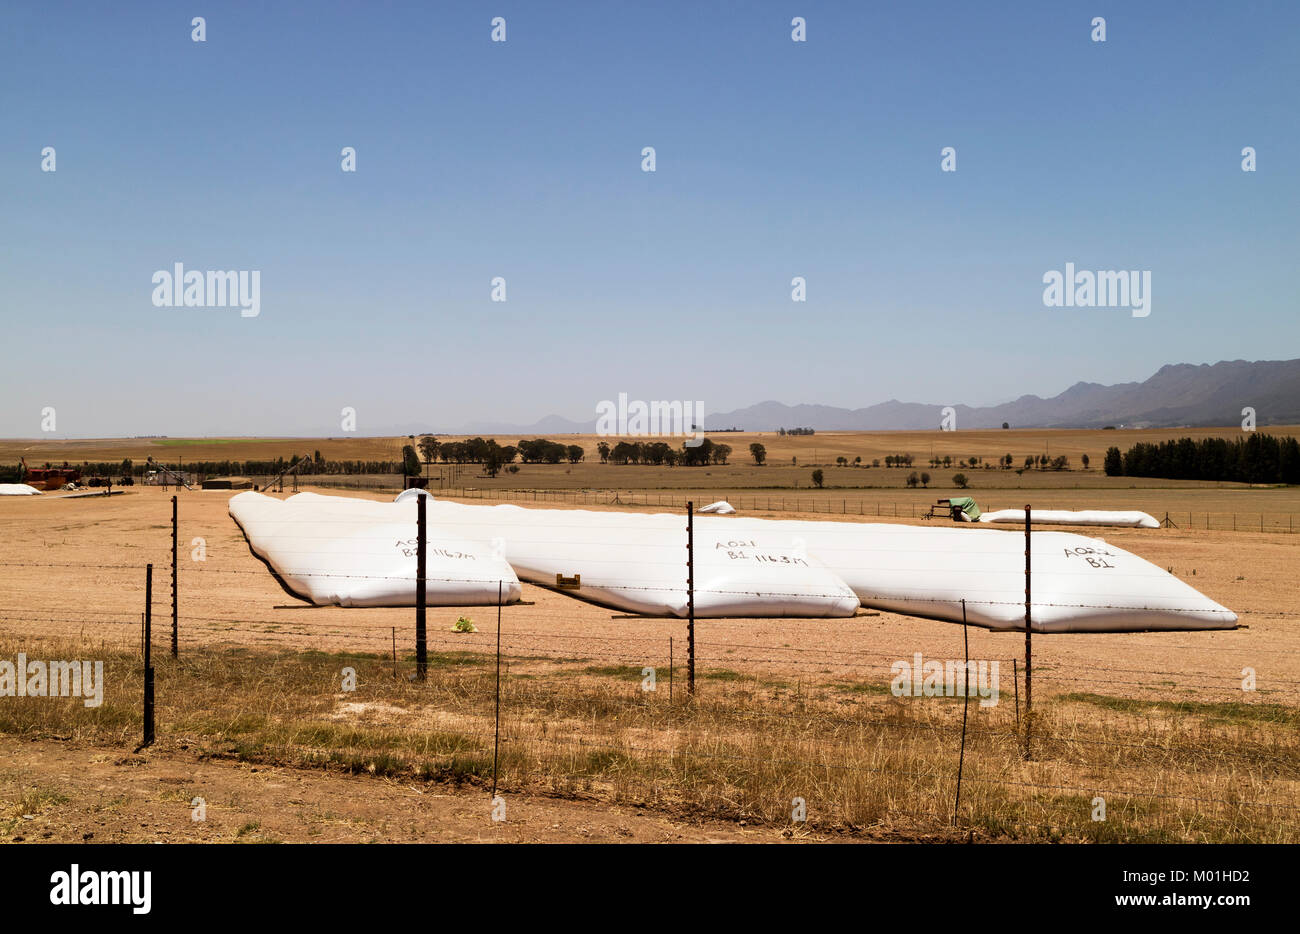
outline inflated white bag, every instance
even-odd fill
[[[1025,613],[1025,535],[1021,532],[965,527],[932,528],[900,525],[770,520],[771,524],[785,527],[855,590],[864,606],[961,623],[965,599],[965,621],[994,630],[1023,629]],[[1106,632],[1235,628],[1237,615],[1147,560],[1100,540],[1072,533],[1039,531],[1032,534],[1032,629],[1045,632]],[[727,524],[732,528],[766,520],[734,519]]]
[[[1160,527],[1159,521],[1149,514],[1139,511],[1082,510],[1078,511],[1052,510],[1033,510],[1031,518],[1034,525],[1043,524],[1126,527],[1155,529]],[[982,523],[1013,523],[1023,525],[1025,520],[1024,509],[1008,509],[982,513],[978,521]]]
[[[290,589],[318,605],[365,606],[414,606],[415,598],[417,529],[416,502],[384,503],[303,493],[281,500],[251,491],[232,496],[228,510],[244,531],[254,552],[267,561]],[[429,521],[426,560],[426,599],[429,606],[491,605],[498,602],[498,581],[503,602],[519,601],[522,587],[510,565],[489,547],[454,537]]]
[[[21,483],[0,483],[0,495],[41,495],[41,491],[29,485]]]
[[[644,514],[524,508],[512,505],[485,506],[430,502],[429,520],[461,537],[496,543],[521,579],[555,587],[558,576],[579,579],[577,588],[565,591],[586,600],[638,614],[687,616],[687,534],[685,518],[682,514]],[[851,588],[815,556],[807,553],[781,531],[759,524],[739,532],[729,520],[704,517],[696,521],[694,533],[694,602],[697,617],[847,617],[855,614],[859,601]]]
[[[1025,557],[1023,533],[971,527],[930,528],[903,525],[701,516],[694,521],[695,612],[702,617],[843,617],[853,615],[857,605],[1000,630],[1024,628]],[[520,579],[554,587],[559,575],[571,595],[633,613],[683,616],[686,612],[686,532],[684,515],[604,512],[458,504],[426,499],[431,541],[455,541],[463,551],[502,556]],[[1032,537],[1032,627],[1039,632],[1105,632],[1234,628],[1237,615],[1150,562],[1098,539],[1062,532],[1036,532]],[[282,501],[244,492],[231,500],[231,513],[277,569],[296,552],[322,550],[337,569],[334,599],[354,605],[401,605],[413,586],[389,592],[390,604],[379,591],[361,590],[365,580],[347,574],[349,552],[383,529],[389,538],[413,540],[416,505],[301,494]],[[249,525],[276,520],[274,507],[289,508],[312,529],[311,536],[292,541],[284,528],[253,534]],[[330,540],[329,523],[343,520],[344,539]],[[364,591],[367,604],[357,603],[355,593]],[[321,561],[310,554],[298,560]]]

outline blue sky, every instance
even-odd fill
[[[1166,363],[1298,357],[1300,5],[1292,3],[704,3],[224,4],[8,4],[0,37],[0,308],[6,335],[0,372],[0,436],[39,437],[42,407],[57,408],[57,436],[339,433],[339,409],[354,406],[360,435],[414,425],[450,430],[471,422],[591,417],[602,398],[697,399],[717,413],[767,399],[858,407],[886,400],[981,404],[1059,392],[1076,381],[1140,381]],[[151,276],[178,261],[190,269],[260,270],[261,315],[245,319],[236,308],[155,308]],[[1042,275],[1069,262],[1082,269],[1151,270],[1151,316],[1116,308],[1045,308]],[[507,42],[490,42],[492,16],[506,17]],[[1107,42],[1090,41],[1092,17],[1107,17]],[[942,147],[956,147],[957,172],[939,171]],[[806,276],[808,301],[790,301],[792,277]],[[791,42],[791,17],[806,18],[808,42]],[[1242,147],[1257,149],[1258,172],[1241,172]],[[490,301],[492,277],[506,278],[508,302]],[[191,42],[191,17],[206,17],[206,43]],[[357,172],[340,171],[342,147],[356,147]],[[657,172],[641,172],[642,147],[656,147]],[[40,171],[44,146],[56,147],[57,172]]]

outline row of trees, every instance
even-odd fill
[[[1253,432],[1243,439],[1206,438],[1197,440],[1189,438],[1153,443],[1137,443],[1122,454],[1118,447],[1111,447],[1105,455],[1104,468],[1107,475],[1256,483],[1300,484],[1300,442],[1295,438],[1282,438]]]
[[[657,466],[689,466],[726,465],[733,449],[725,443],[718,443],[706,438],[697,446],[688,446],[685,442],[679,450],[664,442],[648,442],[618,441],[612,445],[603,441],[598,443],[597,448],[601,463],[628,464],[641,464]]]
[[[295,455],[290,458],[279,457],[265,460],[158,460],[173,469],[182,469],[187,473],[209,476],[249,476],[276,475],[301,460],[303,456]],[[395,473],[400,471],[402,462],[387,460],[350,460],[328,461],[316,451],[311,464],[302,469],[302,474],[325,475]],[[96,462],[84,461],[79,466],[83,476],[143,476],[157,467],[147,462],[136,463],[128,457],[120,462]],[[2,477],[18,475],[20,469],[16,466],[9,470],[0,469],[0,482],[7,482]]]
[[[565,444],[542,438],[519,441],[517,445],[500,446],[494,439],[473,438],[462,442],[441,442],[433,436],[425,436],[415,445],[406,445],[403,450],[403,468],[407,474],[419,474],[421,459],[426,466],[440,460],[444,463],[482,463],[488,475],[495,476],[503,467],[513,471],[519,468],[513,464],[517,457],[523,464],[575,464],[585,459],[585,449],[576,444]],[[618,441],[613,443],[602,441],[596,447],[602,463],[665,466],[685,466],[726,465],[733,450],[731,446],[705,438],[699,445],[692,446],[684,443],[679,449],[665,442]]]
[[[991,463],[981,456],[973,456],[965,459],[949,456],[929,458],[929,466],[934,469],[949,468],[953,466],[975,468],[981,466],[988,468],[1012,469],[1015,462],[1013,455],[1009,453]],[[1035,468],[1042,469],[1065,470],[1070,469],[1070,458],[1063,455],[1052,458],[1045,454],[1028,456],[1024,459],[1022,470]],[[910,453],[898,455],[887,455],[884,459],[884,467],[891,468],[911,469],[915,459]],[[850,463],[847,457],[841,456],[836,458],[837,466],[848,467]],[[1088,469],[1090,462],[1089,455],[1085,454],[1080,457],[1084,469]],[[853,458],[852,466],[857,467],[863,466],[861,456]],[[873,459],[869,466],[881,467],[881,459]]]
[[[427,465],[440,461],[445,464],[492,463],[503,465],[513,463],[517,456],[522,463],[540,463],[557,464],[562,462],[577,463],[585,458],[585,450],[577,445],[567,445],[545,439],[520,440],[517,445],[500,445],[496,440],[477,437],[463,441],[440,441],[432,436],[423,436],[417,444],[420,459]]]
[[[932,477],[928,472],[917,472],[913,471],[906,479],[906,485],[910,488],[921,486],[927,489]],[[824,472],[820,469],[812,470],[811,479],[817,488],[823,488],[825,479]],[[955,486],[963,489],[967,488],[969,481],[964,474],[958,473],[952,479]]]

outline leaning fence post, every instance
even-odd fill
[[[1026,685],[1024,755],[1025,760],[1031,758],[1032,710],[1032,622],[1031,585],[1031,507],[1027,504],[1025,508],[1025,641]]]
[[[953,823],[955,827],[958,823],[961,784],[964,765],[964,751],[966,738],[970,677],[968,631],[966,619],[966,601],[963,597],[962,601],[963,619],[963,632],[965,656],[965,664],[963,670],[963,715],[961,747],[955,797]]]

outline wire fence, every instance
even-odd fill
[[[433,484],[429,491],[442,498],[505,503],[683,509],[688,501],[725,500],[737,510],[752,513],[796,513],[804,515],[851,516],[881,520],[911,520],[931,518],[931,503],[880,498],[877,493],[835,490],[775,491],[694,490],[662,491],[606,489],[553,489],[478,487],[466,485],[448,486]],[[1192,530],[1296,534],[1300,529],[1300,513],[1291,512],[1157,509],[1150,513],[1163,527]],[[259,489],[269,489],[268,482],[281,492],[298,492],[304,486],[396,494],[404,488],[405,478],[398,474],[366,474],[358,475],[295,475],[277,480],[260,478]],[[1022,509],[1022,500],[1002,502],[980,498],[983,512]],[[1098,508],[1090,504],[1065,503],[1044,508],[1074,510]]]
[[[738,640],[734,631],[705,632],[693,645],[694,692],[688,692],[684,620],[646,620],[657,629],[576,631],[530,617],[529,605],[430,608],[428,679],[417,682],[413,615],[408,609],[348,610],[297,603],[270,606],[271,573],[248,554],[237,568],[182,561],[175,611],[177,657],[168,656],[173,616],[170,549],[122,542],[122,561],[20,560],[0,562],[0,620],[12,652],[78,647],[118,658],[109,690],[119,710],[136,710],[143,692],[144,616],[150,617],[159,742],[237,741],[242,755],[275,761],[488,783],[506,794],[542,791],[652,804],[673,811],[825,828],[887,825],[928,832],[953,826],[1041,836],[1064,824],[1081,837],[1097,836],[1097,799],[1120,838],[1300,840],[1300,685],[1287,648],[1197,643],[1189,634],[1127,636],[1124,646],[1185,651],[1189,669],[1122,658],[1100,663],[1071,646],[1040,643],[1033,655],[1039,708],[1027,710],[1024,659],[993,634],[971,655],[957,628],[921,639],[898,634],[823,638],[807,646],[788,633],[765,631],[766,640]],[[146,606],[144,563],[154,563],[152,597]],[[71,706],[68,717],[94,719],[94,711]],[[1025,758],[1026,727],[1033,716],[1033,749]],[[460,616],[474,616],[472,631],[457,631]],[[672,507],[667,494],[639,505]]]
[[[848,493],[838,491],[772,492],[696,491],[674,492],[625,490],[553,490],[480,488],[464,486],[430,491],[440,498],[537,505],[612,506],[631,508],[661,508],[681,511],[688,501],[725,500],[738,511],[753,513],[787,512],[808,515],[851,516],[881,520],[913,520],[927,518],[932,506],[928,502],[883,500],[874,494]],[[1193,530],[1278,533],[1293,534],[1300,530],[1300,514],[1287,512],[1188,511],[1157,510],[1151,513],[1164,527]],[[999,503],[981,498],[980,505],[983,512],[1023,508],[1023,501]],[[402,488],[367,479],[349,488],[384,491]],[[1097,508],[1092,505],[1068,504],[1044,508],[1076,510]]]

